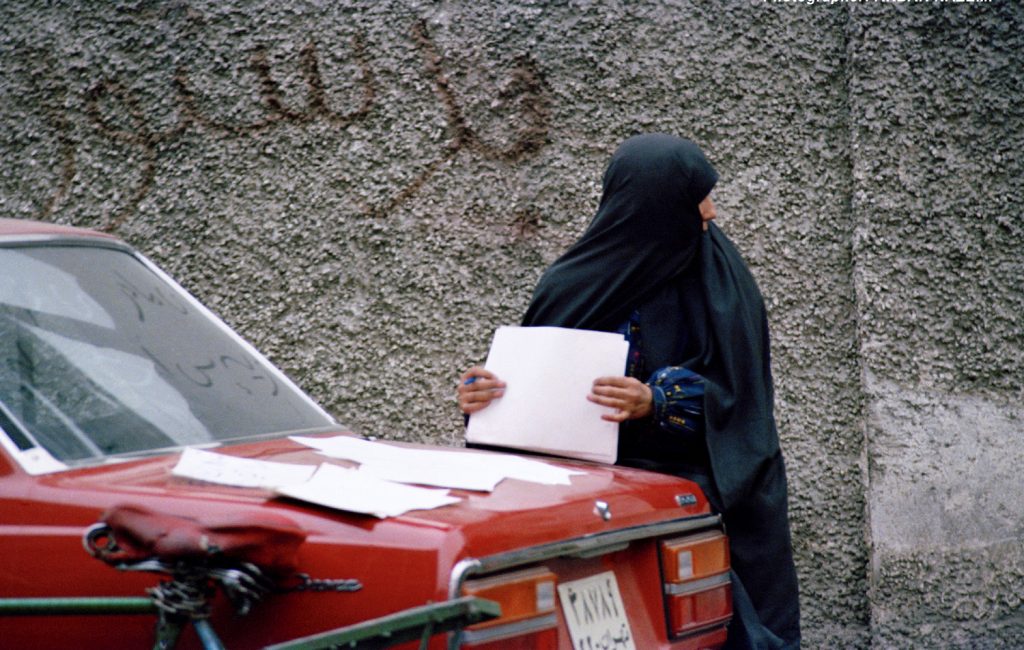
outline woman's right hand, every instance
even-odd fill
[[[490,404],[492,400],[501,397],[504,393],[505,383],[498,379],[494,374],[479,366],[474,366],[465,371],[460,377],[457,389],[457,397],[459,406],[463,413],[468,415],[481,410]]]

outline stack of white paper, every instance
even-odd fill
[[[588,400],[594,380],[603,376],[624,376],[629,343],[620,334],[552,327],[501,327],[496,331],[485,367],[507,384],[504,395],[470,417],[466,438],[468,442],[535,451],[613,464],[617,457],[618,424],[600,418],[610,410]]]

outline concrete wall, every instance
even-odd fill
[[[871,568],[872,632],[879,645],[934,644],[957,647],[1024,647],[1024,516],[1024,482],[1020,470],[1024,449],[1024,167],[1021,153],[1024,142],[1024,4],[1003,2],[971,6],[910,6],[894,12],[884,5],[856,6],[851,13],[849,79],[852,132],[854,253],[865,414]]]
[[[1021,445],[1024,384],[1023,215],[1024,6],[1017,2],[826,3],[742,1],[584,2],[54,2],[22,0],[0,4],[0,212],[111,230],[140,247],[261,348],[340,419],[370,436],[459,444],[462,429],[452,394],[457,371],[484,356],[495,325],[517,322],[540,270],[580,233],[596,208],[604,162],[622,138],[657,129],[692,137],[704,146],[721,173],[719,223],[744,251],[766,295],[772,322],[779,419],[791,480],[792,515],[808,647],[1016,647],[1024,645]]]

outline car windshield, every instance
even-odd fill
[[[41,447],[60,464],[74,465],[114,456],[188,445],[330,428],[337,424],[266,360],[184,292],[129,251],[114,247],[41,245],[0,248],[0,427],[20,450]]]

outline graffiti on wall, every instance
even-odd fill
[[[233,123],[212,117],[202,110],[190,69],[179,65],[173,72],[173,101],[177,115],[172,125],[157,127],[135,92],[115,78],[104,78],[92,83],[81,98],[90,127],[110,142],[133,150],[136,182],[121,205],[99,229],[117,232],[137,211],[140,204],[155,188],[161,153],[190,131],[217,137],[247,137],[285,125],[327,124],[340,130],[370,116],[380,98],[380,88],[367,43],[360,34],[351,38],[350,49],[358,70],[357,81],[360,96],[354,109],[343,113],[330,107],[326,85],[320,68],[322,57],[315,40],[305,43],[298,53],[298,69],[305,93],[304,107],[288,106],[265,49],[250,51],[247,64],[257,80],[261,117],[248,123]],[[439,141],[432,162],[379,203],[362,207],[366,216],[385,217],[417,194],[435,173],[462,151],[487,159],[515,163],[539,151],[547,141],[551,113],[549,88],[537,63],[531,56],[519,56],[508,71],[508,82],[500,89],[497,100],[514,102],[519,112],[515,139],[505,147],[494,146],[469,125],[464,109],[445,69],[444,59],[423,21],[418,21],[409,29],[409,37],[419,53],[424,74],[430,82],[447,124],[443,143]],[[45,121],[57,132],[59,171],[53,188],[42,202],[36,218],[47,220],[68,201],[75,178],[80,142],[75,142],[73,126],[65,108],[67,91],[64,86],[64,99],[40,106]],[[515,214],[511,225],[517,237],[528,236],[536,230],[538,216],[530,211]]]

